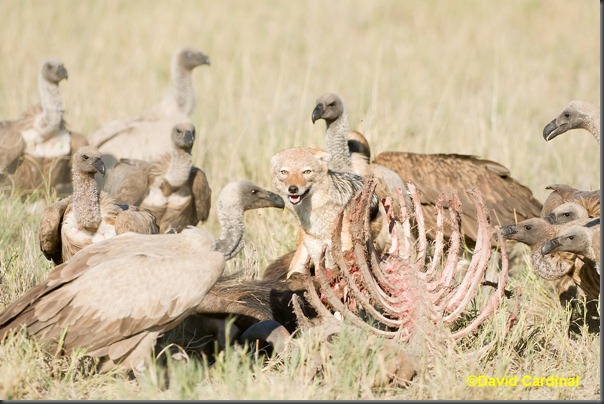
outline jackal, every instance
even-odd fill
[[[329,247],[331,243],[331,234],[333,225],[342,209],[346,208],[352,198],[363,186],[363,177],[352,173],[340,172],[335,172],[328,169],[330,154],[321,149],[315,148],[300,147],[285,150],[273,156],[271,160],[272,181],[273,185],[286,202],[286,206],[297,216],[301,227],[301,239],[288,271],[288,277],[295,272],[305,272],[305,264],[309,256],[316,267],[324,245],[328,246],[324,264],[329,268],[334,266],[333,259],[329,253]],[[352,241],[348,229],[347,213],[345,210],[342,228],[342,251],[352,248]],[[377,211],[378,203],[377,198],[374,193],[371,205],[373,211]]]

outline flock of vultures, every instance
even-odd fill
[[[196,106],[192,74],[197,67],[211,64],[208,56],[188,46],[174,52],[171,67],[173,86],[160,102],[132,119],[110,121],[89,136],[74,132],[65,121],[60,84],[69,74],[62,61],[50,58],[42,62],[38,77],[40,101],[16,119],[0,122],[0,184],[3,194],[26,194],[48,186],[63,198],[44,207],[39,223],[39,245],[44,256],[55,264],[43,281],[26,291],[0,314],[0,340],[22,331],[67,354],[80,347],[98,361],[99,370],[144,371],[154,346],[170,336],[170,331],[180,326],[177,343],[204,354],[209,341],[217,341],[219,345],[259,340],[278,351],[300,326],[296,311],[301,309],[308,318],[319,315],[304,299],[305,283],[299,282],[300,276],[312,277],[324,256],[317,253],[316,242],[328,244],[338,208],[345,209],[368,175],[377,182],[371,216],[376,248],[386,250],[393,247],[388,226],[380,225],[384,198],[401,192],[408,202],[407,185],[412,182],[419,192],[425,236],[434,241],[438,225],[434,207],[441,191],[457,191],[462,205],[461,222],[464,242],[470,249],[476,244],[479,229],[476,208],[465,191],[472,188],[481,194],[491,217],[496,219],[504,239],[529,245],[532,271],[555,285],[562,305],[586,311],[590,332],[599,332],[600,191],[579,190],[568,184],[545,184],[551,192],[543,204],[533,197],[531,190],[513,178],[508,169],[497,162],[462,154],[426,154],[389,151],[373,156],[363,134],[349,130],[347,109],[342,99],[332,92],[320,96],[308,112],[313,122],[324,119],[326,144],[311,148],[294,148],[279,153],[272,175],[273,191],[264,189],[247,180],[228,183],[218,192],[217,205],[212,207],[208,173],[192,164],[196,132],[190,117]],[[260,271],[262,279],[237,279],[223,274],[225,262],[240,253],[245,241],[244,212],[262,208],[289,208],[299,220],[299,246]],[[589,101],[572,100],[542,131],[547,142],[570,130],[589,130],[599,144],[600,108]],[[218,236],[210,234],[202,228],[210,216],[216,214],[222,229]],[[225,334],[225,320],[231,316],[236,318],[228,338]],[[194,347],[203,339],[207,346]],[[299,304],[291,305],[294,294]]]

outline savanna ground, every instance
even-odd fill
[[[346,101],[352,126],[366,135],[375,153],[387,150],[472,154],[499,161],[543,202],[548,184],[565,183],[581,189],[599,189],[599,148],[586,131],[576,131],[548,143],[540,136],[543,128],[571,98],[599,101],[600,81],[599,7],[595,1],[573,0],[327,1],[249,1],[243,0],[209,1],[41,1],[1,0],[2,34],[0,41],[0,119],[14,119],[39,99],[36,79],[41,60],[52,55],[63,60],[70,78],[60,85],[70,128],[88,135],[109,120],[133,116],[157,101],[170,84],[169,65],[172,52],[186,43],[209,55],[212,64],[193,71],[198,103],[192,118],[199,132],[194,151],[196,163],[206,171],[216,199],[219,189],[229,181],[246,178],[270,189],[269,160],[275,152],[294,146],[324,146],[324,123],[312,124],[310,117],[315,99],[324,92],[337,92]],[[533,274],[526,252],[509,278],[508,289],[522,286],[519,321],[504,339],[499,335],[512,303],[505,301],[500,311],[473,337],[438,347],[429,354],[419,347],[420,371],[409,388],[371,387],[371,381],[380,368],[379,344],[369,343],[365,333],[353,328],[336,337],[321,374],[312,380],[304,360],[314,352],[327,357],[326,345],[309,333],[296,339],[287,356],[263,363],[236,349],[227,350],[212,367],[192,363],[169,367],[169,386],[154,371],[132,382],[113,375],[87,375],[77,370],[77,358],[53,358],[34,343],[18,336],[0,346],[0,399],[591,399],[600,399],[600,335],[567,336],[567,314],[562,310],[550,285]],[[53,201],[57,196],[43,191],[24,202],[13,196],[0,198],[0,310],[45,276],[51,265],[39,251],[37,240],[38,215],[27,207],[36,200]],[[269,261],[296,246],[295,220],[291,214],[265,210],[247,213],[246,248],[228,264],[228,271],[243,269],[247,277],[258,276]],[[549,377],[580,377],[580,387],[468,387],[466,379],[469,375]],[[470,360],[462,354],[498,337],[497,346],[480,360]],[[205,228],[218,232],[215,210]]]

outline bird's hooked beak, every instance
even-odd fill
[[[184,138],[183,136],[184,141],[187,146],[188,147],[192,147],[195,140],[195,134],[193,131],[187,130],[184,133]]]
[[[547,141],[549,141],[553,139],[560,134],[559,133],[558,130],[557,132],[558,127],[556,123],[556,119],[554,119],[544,127],[543,132],[543,138]]]
[[[314,124],[316,120],[321,119],[323,114],[325,110],[324,105],[321,103],[320,103],[316,105],[312,112],[312,123]]]
[[[544,220],[550,224],[555,224],[555,214],[552,212],[544,217]]]
[[[557,237],[555,238],[547,241],[542,245],[541,250],[542,255],[545,255],[553,251],[553,250],[559,246],[559,240]]]
[[[65,79],[68,79],[68,73],[66,69],[63,65],[62,65],[58,67],[58,72],[59,76]]]
[[[269,191],[268,194],[268,196],[272,203],[274,207],[283,209],[286,206],[282,197],[276,194]]]
[[[511,235],[516,233],[517,231],[516,225],[509,225],[501,228],[501,232],[504,237],[507,237]]]
[[[105,166],[103,162],[100,157],[96,157],[93,162],[93,165],[96,170],[104,176],[105,174]]]

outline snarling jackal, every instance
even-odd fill
[[[295,272],[305,273],[305,264],[309,256],[316,266],[324,246],[330,247],[332,228],[341,210],[346,208],[352,198],[363,186],[363,178],[357,174],[342,172],[335,172],[328,169],[330,154],[321,149],[301,147],[288,149],[274,155],[271,160],[272,180],[273,185],[286,202],[286,206],[297,216],[301,227],[301,241],[289,268],[288,277]],[[352,241],[349,233],[347,215],[345,210],[343,221],[342,232],[342,250],[349,250],[352,246]],[[334,263],[328,248],[325,259],[326,268],[333,267]],[[377,199],[374,194],[372,202],[372,210],[377,210]]]

